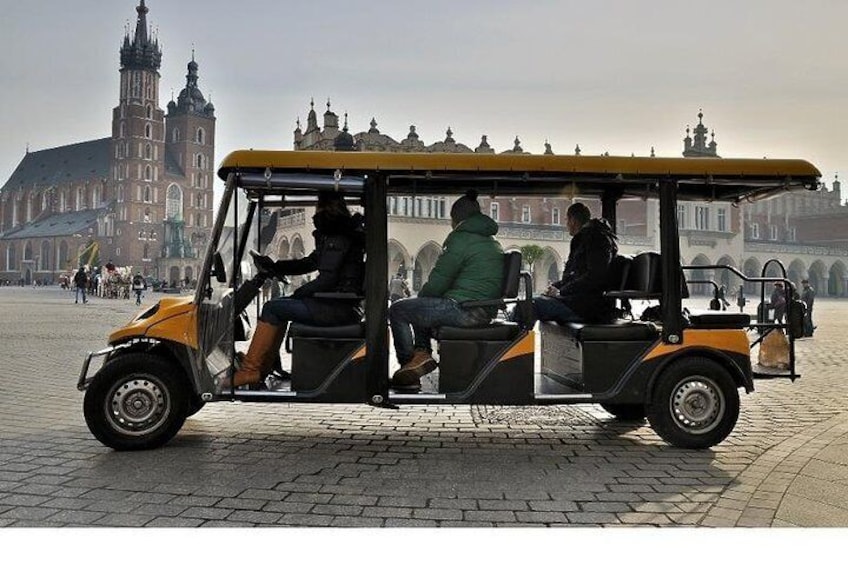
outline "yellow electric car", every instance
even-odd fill
[[[671,445],[702,449],[719,443],[734,429],[740,409],[739,389],[753,392],[755,376],[796,378],[794,350],[788,370],[761,372],[751,363],[754,329],[774,331],[790,325],[750,319],[748,315],[717,311],[689,312],[682,303],[688,288],[681,268],[677,216],[677,200],[725,201],[740,204],[792,190],[817,190],[820,172],[803,160],[647,158],[630,157],[262,151],[244,150],[226,156],[218,173],[226,183],[194,296],[165,298],[108,337],[109,348],[86,356],[77,387],[84,392],[84,416],[92,433],[104,444],[118,450],[154,448],[165,443],[179,431],[185,419],[210,401],[368,403],[376,408],[412,404],[480,404],[523,405],[597,403],[619,418],[647,418],[654,430]],[[615,259],[616,281],[608,292],[622,307],[635,300],[653,301],[655,317],[644,320],[626,316],[605,325],[541,323],[531,328],[502,317],[481,328],[437,328],[438,372],[416,393],[392,390],[389,383],[388,279],[388,197],[400,195],[460,196],[469,187],[483,195],[599,198],[603,216],[615,227],[617,203],[631,198],[659,200],[660,244],[656,251]],[[366,272],[363,293],[343,297],[365,305],[361,323],[338,327],[289,326],[283,354],[290,355],[290,377],[271,388],[255,390],[228,389],[216,394],[215,382],[231,373],[238,352],[250,335],[248,313],[265,279],[253,275],[247,253],[258,247],[259,222],[270,211],[288,211],[312,207],[321,191],[337,191],[366,214]],[[506,256],[500,309],[525,311],[530,306],[532,285],[517,251]],[[748,277],[735,270],[740,279],[762,283],[786,278]],[[92,358],[102,358],[103,365],[90,376]]]

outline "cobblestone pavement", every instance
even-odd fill
[[[128,321],[137,308],[130,302],[93,299],[89,305],[75,305],[69,295],[56,289],[0,289],[0,352],[2,356],[0,407],[0,526],[97,526],[204,527],[227,526],[621,526],[633,525],[776,526],[848,526],[848,378],[844,373],[848,351],[842,339],[848,329],[848,302],[819,300],[816,313],[819,329],[815,338],[798,342],[800,382],[758,381],[756,393],[742,397],[742,414],[733,435],[712,450],[688,451],[666,446],[646,424],[622,424],[593,405],[517,408],[485,406],[403,407],[395,412],[362,406],[216,403],[203,408],[166,447],[149,452],[117,453],[101,445],[89,432],[82,417],[82,395],[74,388],[84,351],[103,348],[107,331]]]

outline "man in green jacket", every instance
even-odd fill
[[[427,281],[416,297],[398,300],[390,306],[389,317],[397,358],[402,367],[392,377],[392,387],[404,389],[420,389],[420,377],[433,371],[438,365],[432,357],[431,341],[432,330],[442,326],[465,327],[486,326],[495,313],[485,307],[461,308],[460,302],[493,299],[501,297],[504,254],[500,244],[494,237],[498,230],[497,223],[481,212],[476,191],[470,190],[451,207],[452,231],[445,240],[442,251]]]

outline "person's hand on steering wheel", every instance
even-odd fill
[[[253,258],[254,264],[261,275],[268,276],[273,276],[274,272],[275,262],[270,257],[256,253],[255,251],[250,251]]]

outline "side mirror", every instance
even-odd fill
[[[220,283],[227,283],[227,278],[226,271],[224,267],[224,263],[220,252],[216,252],[213,257],[213,269],[211,275],[215,277],[216,281]]]

